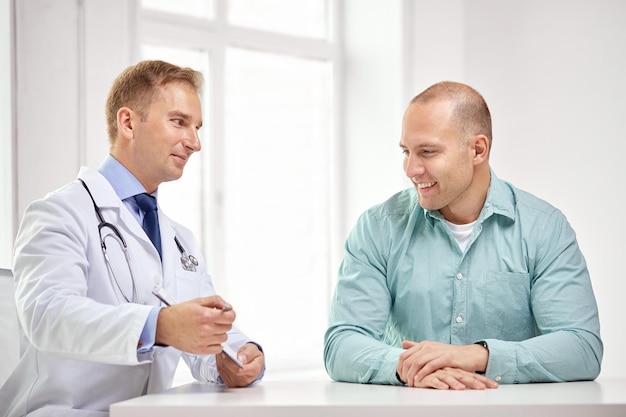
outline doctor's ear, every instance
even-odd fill
[[[123,107],[118,110],[117,115],[117,124],[118,132],[124,137],[129,138],[133,138],[133,125],[135,114],[129,107]]]

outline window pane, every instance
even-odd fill
[[[166,61],[176,65],[189,67],[201,72],[205,81],[202,95],[204,127],[199,132],[203,147],[202,151],[193,155],[188,162],[180,180],[164,183],[159,186],[159,203],[165,211],[175,220],[190,228],[203,248],[202,230],[203,188],[203,161],[208,161],[207,148],[203,145],[207,142],[208,130],[206,126],[208,117],[207,100],[208,62],[208,52],[183,49],[144,45],[142,49],[142,59],[157,59]]]
[[[238,312],[237,324],[271,353],[273,368],[296,368],[321,364],[322,341],[327,319],[329,260],[329,188],[331,160],[331,63],[301,59],[239,49],[228,49],[226,56],[224,199],[225,254],[224,267],[229,293]]]
[[[228,0],[228,19],[231,24],[240,26],[298,36],[317,38],[327,38],[328,29],[327,0]]]
[[[170,0],[141,0],[142,7],[149,9],[178,14],[188,15],[193,17],[209,19],[213,17],[213,0],[178,0],[174,1]]]

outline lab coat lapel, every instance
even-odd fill
[[[78,177],[83,179],[89,187],[96,203],[100,208],[106,221],[116,225],[125,236],[130,235],[135,240],[140,242],[143,249],[149,253],[153,252],[158,260],[159,256],[154,246],[138,221],[119,198],[110,184],[100,173],[95,170],[86,168],[82,168]]]
[[[99,207],[105,221],[116,226],[127,243],[131,266],[135,276],[135,282],[137,289],[137,299],[138,303],[157,304],[158,300],[152,293],[155,283],[161,280],[163,273],[161,262],[158,252],[137,220],[126,206],[119,198],[110,184],[98,171],[86,168],[79,173],[79,177],[85,181],[89,188],[96,203]],[[114,262],[125,262],[118,257],[119,261]]]

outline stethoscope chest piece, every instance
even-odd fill
[[[184,253],[180,258],[183,269],[187,271],[196,272],[196,267],[198,266],[198,262],[196,258],[192,255],[187,255]]]

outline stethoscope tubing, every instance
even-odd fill
[[[116,286],[123,297],[128,302],[136,302],[137,295],[136,280],[132,269],[130,256],[126,241],[117,227],[113,224],[105,221],[100,209],[95,200],[89,188],[83,179],[78,178],[87,192],[93,204],[94,210],[99,222],[98,227],[98,231],[100,239],[101,249],[107,266],[110,271]],[[125,257],[130,274],[132,285],[132,297],[129,299],[123,291],[112,266],[110,258],[108,254],[106,243],[101,231],[105,228],[107,228],[113,233],[113,237],[117,240],[121,247]],[[176,236],[174,236],[175,243],[181,255],[180,261],[184,270],[194,272],[199,264],[197,259],[192,255],[188,255],[184,247]]]

